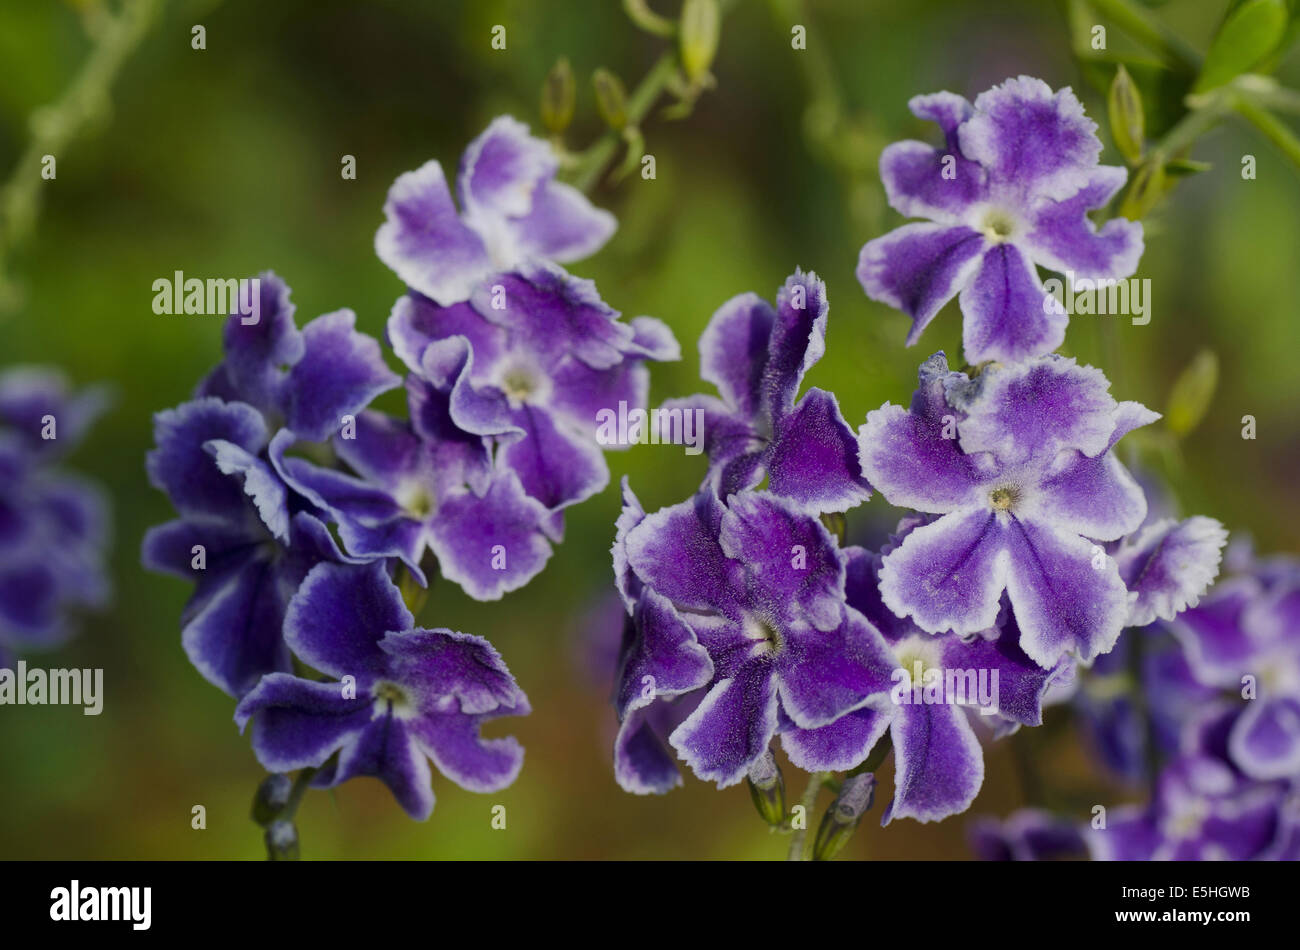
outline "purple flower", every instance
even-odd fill
[[[109,532],[109,509],[100,486],[62,469],[58,464],[74,447],[108,402],[104,391],[93,387],[74,393],[64,377],[53,369],[20,367],[0,373],[0,667],[12,662],[11,650],[52,648],[65,642],[76,629],[71,616],[76,610],[103,607],[110,593],[104,562]]]
[[[286,453],[294,442],[289,432],[278,435],[269,448],[272,464],[289,485],[338,523],[339,537],[349,554],[362,559],[398,557],[421,583],[426,583],[421,561],[426,550],[436,555],[441,572],[477,600],[493,600],[527,583],[542,569],[553,551],[545,533],[548,509],[527,494],[515,473],[493,461],[485,438],[465,432],[451,421],[455,390],[439,390],[425,380],[411,375],[407,381],[410,423],[371,410],[359,414],[351,437],[337,436],[331,444],[352,473],[325,468]]]
[[[1300,571],[1279,562],[1261,570],[1220,582],[1197,606],[1182,613],[1169,627],[1185,648],[1193,674],[1202,683],[1248,700],[1243,707],[1236,703],[1224,735],[1225,753],[1234,766],[1255,780],[1300,779]]]
[[[1002,820],[986,817],[973,820],[969,836],[972,848],[979,859],[989,861],[1032,861],[1069,859],[1087,855],[1083,833],[1077,824],[1039,809],[1022,809]]]
[[[1203,516],[1195,516],[1181,521],[1162,519],[1145,525],[1122,543],[1114,553],[1121,578],[1136,596],[1125,626],[1143,627],[1157,620],[1169,621],[1189,607],[1194,607],[1217,576],[1223,549],[1227,542],[1227,533],[1219,521]]]
[[[790,499],[812,514],[844,511],[869,498],[870,489],[857,464],[855,439],[832,394],[814,387],[796,401],[804,375],[824,354],[828,306],[824,283],[814,274],[796,270],[778,292],[775,308],[751,292],[734,297],[717,310],[700,339],[701,377],[717,386],[721,399],[703,395],[668,402],[664,408],[701,411],[710,461],[709,481],[719,498],[757,486],[766,475],[771,492]]]
[[[466,300],[486,276],[515,269],[533,256],[566,263],[584,258],[600,249],[617,228],[613,215],[593,207],[577,189],[555,180],[559,162],[548,142],[529,136],[527,126],[508,116],[500,116],[468,146],[461,160],[457,180],[458,212],[441,165],[436,159],[395,179],[384,207],[386,220],[375,236],[376,253],[408,286],[445,307]]]
[[[656,733],[647,721],[656,703],[700,691],[703,697],[668,737],[668,743],[699,777],[724,787],[740,781],[782,726],[812,729],[826,725],[856,709],[874,708],[885,722],[891,664],[887,644],[865,618],[845,604],[845,559],[822,523],[787,500],[766,492],[734,494],[725,506],[706,490],[693,499],[645,516],[629,491],[615,546],[616,576],[632,603],[634,630],[624,652],[615,703],[622,725],[616,747],[616,775],[629,791],[664,791],[678,782],[675,767],[655,744]]]
[[[1007,591],[1026,654],[1047,669],[1069,653],[1086,662],[1112,649],[1128,616],[1131,596],[1114,562],[1097,542],[1116,540],[1135,530],[1147,514],[1143,491],[1110,450],[1124,434],[1159,417],[1135,402],[1115,403],[1101,372],[1060,357],[1048,356],[1020,366],[991,365],[974,379],[949,371],[942,352],[924,364],[910,410],[889,404],[869,414],[859,436],[864,475],[892,504],[942,516],[912,532],[884,559],[880,589],[887,607],[931,633],[973,634],[994,625],[1003,591]]]
[[[302,440],[320,442],[341,429],[345,416],[354,416],[376,396],[399,385],[400,379],[385,364],[377,341],[355,330],[355,314],[346,309],[319,316],[300,330],[296,327],[289,287],[271,271],[260,274],[258,322],[246,325],[238,312],[229,316],[224,331],[224,360],[200,385],[196,396],[215,396],[227,402],[247,403],[263,415],[268,433],[286,427]]]
[[[381,564],[354,566],[320,564],[309,573],[291,602],[285,621],[285,639],[299,660],[336,680],[328,683],[281,673],[270,673],[240,701],[234,717],[242,730],[254,718],[252,741],[257,760],[271,772],[319,767],[312,785],[330,788],[356,776],[374,776],[385,783],[408,814],[423,821],[434,807],[429,758],[441,773],[464,788],[479,792],[495,791],[512,784],[522,765],[523,749],[514,738],[484,739],[480,734],[481,724],[504,715],[525,715],[530,711],[527,700],[492,645],[481,638],[445,629],[419,629]]]
[[[1106,205],[1127,180],[1125,168],[1098,165],[1102,145],[1076,96],[1067,88],[1054,92],[1043,81],[1022,75],[980,94],[973,105],[948,91],[914,98],[908,103],[915,116],[938,123],[946,140],[940,149],[915,140],[893,143],[881,154],[880,169],[890,205],[905,216],[925,218],[927,223],[910,223],[864,245],[856,272],[868,296],[906,312],[914,322],[907,343],[911,346],[942,307],[956,295],[964,317],[963,347],[971,365],[990,360],[1013,362],[1048,353],[1063,343],[1067,315],[1049,303],[1035,266],[1084,278],[1128,278],[1135,270],[1143,249],[1142,226],[1116,218],[1098,230],[1086,213]]]
[[[891,612],[881,600],[879,578],[881,557],[859,548],[849,548],[847,554],[847,603],[881,632],[890,649],[892,706],[883,713],[873,708],[857,709],[828,725],[813,729],[790,727],[782,732],[782,745],[793,763],[808,769],[849,770],[864,760],[887,727],[895,760],[895,797],[882,816],[882,825],[904,816],[926,823],[965,811],[976,797],[984,777],[983,753],[968,716],[977,708],[993,727],[1040,726],[1044,698],[1052,685],[1072,671],[1065,659],[1043,670],[1021,650],[1015,621],[1005,611],[1000,624],[967,639],[953,634],[934,636]],[[903,524],[903,537],[917,528]]]
[[[1089,828],[1085,833],[1086,842],[1096,860],[1245,860],[1274,858],[1284,843],[1283,809],[1287,791],[1281,783],[1260,784],[1245,778],[1216,756],[1191,752],[1170,764],[1160,775],[1154,800],[1143,806],[1122,806],[1110,810],[1105,828]]]
[[[414,292],[398,300],[388,323],[388,337],[396,353],[414,374],[450,391],[449,414],[453,424],[468,433],[495,438],[497,465],[515,472],[527,493],[551,511],[550,531],[558,539],[562,529],[561,510],[605,488],[609,476],[598,439],[601,417],[647,406],[649,382],[646,360],[676,360],[681,352],[670,330],[658,320],[642,316],[625,323],[601,299],[593,283],[573,277],[554,264],[535,262],[499,277],[495,288],[484,288],[469,301],[443,307]]]
[[[181,517],[148,530],[142,543],[142,561],[147,568],[194,581],[195,589],[182,614],[182,643],[190,660],[204,677],[229,694],[239,696],[255,685],[264,673],[290,670],[290,656],[280,633],[287,603],[310,568],[322,560],[345,561],[316,510],[291,492],[262,457],[268,438],[263,416],[249,404],[205,397],[155,415],[155,446],[146,459],[151,484],[166,493]]]

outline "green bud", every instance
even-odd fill
[[[592,80],[599,114],[610,128],[621,131],[627,125],[626,96],[625,89],[621,81],[615,74],[604,68],[599,68],[593,74]]]
[[[761,817],[771,826],[778,827],[784,825],[786,819],[784,779],[772,753],[769,749],[750,768],[747,780],[752,800]]]
[[[293,822],[284,820],[275,820],[266,829],[264,838],[269,860],[277,861],[282,860],[299,860],[299,840],[297,830]]]
[[[679,51],[683,69],[688,80],[694,83],[707,73],[715,57],[719,39],[720,14],[717,0],[685,0],[681,11]]]
[[[1212,350],[1202,349],[1179,375],[1170,390],[1166,412],[1166,424],[1176,436],[1185,436],[1195,429],[1204,417],[1217,387],[1218,361],[1216,354]]]
[[[540,111],[543,123],[550,132],[557,134],[563,132],[569,125],[574,115],[576,94],[576,86],[573,71],[567,59],[561,57],[548,73],[542,88]]]
[[[1110,86],[1108,101],[1110,127],[1117,149],[1130,164],[1136,165],[1141,159],[1144,140],[1144,116],[1142,102],[1137,88],[1126,68],[1121,63]]]
[[[1167,181],[1163,165],[1158,161],[1148,161],[1138,168],[1119,208],[1119,214],[1130,220],[1140,220],[1151,211],[1167,189]]]
[[[259,825],[265,827],[272,822],[288,803],[291,795],[293,783],[286,774],[271,774],[258,787],[252,804],[251,817]]]
[[[813,851],[813,861],[829,860],[841,851],[856,830],[863,816],[870,808],[874,799],[875,777],[869,773],[846,777],[837,798],[823,816],[818,829]]]

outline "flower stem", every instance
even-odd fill
[[[811,775],[802,797],[801,804],[803,811],[804,827],[795,830],[791,840],[786,860],[793,861],[799,861],[806,860],[805,845],[807,831],[818,795],[827,781],[831,778],[832,772],[816,772]]]
[[[1238,97],[1234,104],[1237,112],[1253,125],[1281,150],[1292,163],[1300,168],[1300,140],[1294,132],[1269,111],[1246,97]]]
[[[1193,74],[1199,72],[1201,65],[1201,56],[1190,44],[1140,7],[1129,0],[1090,0],[1092,7],[1112,20],[1125,32],[1148,47],[1172,66]]]
[[[94,6],[85,19],[94,44],[79,72],[60,100],[34,112],[31,118],[32,138],[0,192],[0,314],[17,308],[21,293],[7,276],[7,259],[33,228],[40,201],[44,158],[49,154],[59,159],[65,147],[90,121],[107,111],[109,90],[124,61],[140,42],[161,6],[162,0],[134,0],[122,5],[121,13],[112,13]]]
[[[678,70],[677,54],[675,50],[663,53],[627,99],[626,112],[628,126],[636,126],[643,120]],[[588,192],[597,184],[601,175],[613,157],[623,136],[621,131],[611,129],[586,150],[578,154],[576,169],[573,175],[573,184],[581,191]]]

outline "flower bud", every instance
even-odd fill
[[[768,749],[750,768],[747,780],[752,800],[761,817],[771,826],[778,827],[785,823],[785,791],[783,777],[772,752]]]
[[[293,822],[284,820],[275,820],[266,829],[264,837],[269,860],[299,860],[299,840],[297,830]]]
[[[1138,168],[1133,180],[1120,205],[1119,212],[1121,216],[1130,220],[1140,220],[1152,210],[1167,189],[1167,183],[1164,167],[1160,162],[1149,160]]]
[[[551,133],[557,134],[563,132],[569,125],[574,115],[576,91],[573,71],[567,59],[561,58],[550,70],[544,82],[541,97],[541,115],[543,123]]]
[[[270,824],[289,802],[293,783],[287,775],[278,773],[267,776],[258,787],[252,804],[251,817],[258,825],[265,827]]]
[[[615,74],[604,68],[595,70],[592,78],[598,112],[609,127],[620,132],[627,125],[626,96],[623,84]]]
[[[679,50],[683,71],[689,81],[696,82],[708,72],[716,54],[719,38],[720,14],[717,0],[685,0],[681,13],[679,38],[680,42]]]
[[[1145,132],[1143,107],[1137,87],[1124,66],[1120,65],[1110,87],[1108,99],[1109,122],[1116,147],[1130,164],[1136,164],[1141,160]]]
[[[864,815],[871,807],[874,797],[875,777],[870,772],[846,777],[837,798],[823,816],[816,837],[813,853],[813,860],[828,860],[834,857],[848,842]]]

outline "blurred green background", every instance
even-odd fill
[[[260,858],[265,852],[247,809],[262,772],[232,721],[233,703],[187,665],[177,623],[188,585],[142,571],[137,555],[143,530],[172,514],[143,476],[153,411],[179,404],[219,355],[219,318],[153,314],[151,282],[180,269],[193,276],[241,276],[272,267],[291,284],[300,321],[343,306],[356,310],[361,328],[378,336],[401,286],[371,249],[386,190],[396,175],[434,157],[453,167],[463,146],[496,114],[509,111],[537,127],[538,90],[552,62],[567,55],[580,79],[574,148],[599,134],[588,76],[605,65],[635,84],[664,45],[630,23],[615,0],[171,2],[120,74],[109,113],[62,151],[34,233],[9,265],[26,293],[22,307],[0,317],[2,363],[58,363],[78,382],[112,381],[119,400],[72,461],[108,486],[115,504],[114,606],[45,665],[105,668],[105,713],[93,719],[74,707],[0,708],[0,858]],[[870,409],[911,395],[917,363],[939,348],[959,354],[960,317],[950,304],[911,351],[902,346],[908,319],[865,298],[853,274],[860,245],[902,221],[884,205],[874,159],[888,141],[932,134],[906,111],[910,95],[942,89],[973,95],[1019,72],[1076,88],[1104,127],[1104,98],[1078,71],[1064,5],[1044,2],[739,2],[728,16],[714,70],[718,82],[685,121],[645,123],[658,179],[601,186],[594,199],[620,217],[620,232],[597,257],[573,266],[619,311],[662,317],[683,341],[684,361],[654,370],[653,400],[699,391],[696,339],[715,307],[749,289],[769,297],[797,264],[826,279],[831,307],[827,353],[808,382],[835,391],[852,426]],[[612,588],[608,552],[624,472],[649,509],[679,501],[696,487],[704,464],[671,447],[644,446],[610,456],[611,486],[569,514],[567,540],[533,584],[495,604],[477,604],[442,584],[420,619],[490,637],[533,701],[532,717],[498,723],[528,749],[522,777],[502,794],[474,795],[435,775],[436,809],[428,823],[412,823],[373,779],[309,795],[299,815],[304,857],[673,858],[780,857],[787,839],[767,834],[742,785],[722,792],[692,779],[667,797],[630,797],[614,784],[609,756],[615,721],[584,619],[600,614]],[[1204,422],[1163,465],[1187,512],[1212,514],[1269,549],[1295,549],[1300,453],[1296,358],[1300,348],[1300,174],[1250,128],[1230,122],[1194,149],[1215,168],[1183,183],[1148,228],[1140,274],[1154,283],[1150,325],[1076,315],[1065,350],[1108,371],[1117,396],[1162,408],[1173,379],[1203,346],[1218,353],[1221,384]],[[1055,795],[1080,807],[1132,798],[1091,765],[1063,709],[1046,728],[990,747],[985,788],[971,812],[937,825],[877,825],[892,775],[846,855],[877,858],[965,857],[968,818],[1006,814],[1027,801],[1012,744],[1045,775]],[[7,175],[28,139],[28,116],[63,93],[91,48],[74,3],[8,0],[0,8],[0,175]],[[1173,0],[1157,14],[1203,50],[1223,11],[1221,2]],[[851,528],[865,537],[897,515],[878,498],[852,515]],[[807,26],[808,51],[791,50],[791,24]],[[1242,154],[1258,156],[1257,181],[1239,177]],[[357,156],[358,180],[340,179],[342,155]],[[1258,440],[1240,439],[1242,415],[1258,418]],[[507,50],[489,48],[492,25],[507,26]],[[507,806],[507,830],[490,829],[492,805]],[[191,25],[207,27],[207,50],[191,49]],[[207,807],[207,830],[190,829],[193,805]],[[1110,320],[1116,344],[1107,354],[1100,322]],[[1294,56],[1278,76],[1300,86]],[[1133,48],[1112,28],[1111,47]]]

